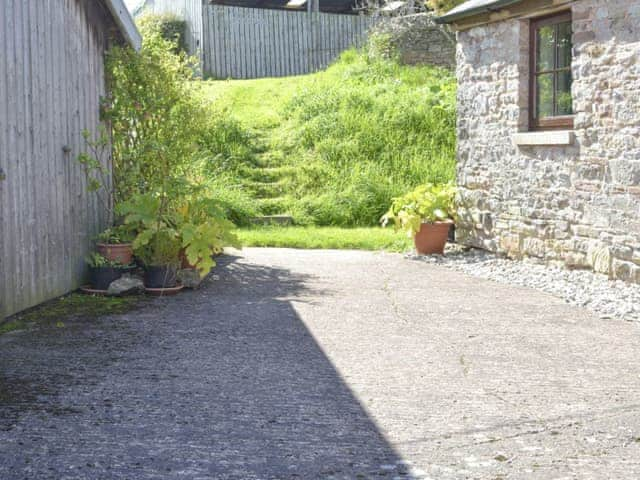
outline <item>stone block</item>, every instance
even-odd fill
[[[112,296],[117,296],[144,293],[145,289],[143,280],[139,276],[128,274],[124,274],[123,276],[110,284],[108,288],[107,295]]]
[[[580,253],[571,252],[565,255],[564,264],[567,268],[572,269],[587,269],[591,267],[587,259],[586,254]]]
[[[523,240],[522,253],[527,255],[539,258],[544,258],[546,250],[546,246],[544,241],[538,238],[526,238]]]
[[[602,244],[599,242],[592,242],[589,246],[587,253],[587,260],[594,270],[599,273],[607,274],[611,273],[612,258],[609,246]]]
[[[637,267],[633,263],[619,260],[617,259],[613,259],[611,269],[611,276],[616,279],[625,281],[629,281],[632,279],[636,272]]]
[[[195,289],[199,288],[203,280],[203,279],[197,269],[188,268],[186,269],[182,269],[178,271],[177,278],[182,284],[185,288]]]

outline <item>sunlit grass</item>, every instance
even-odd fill
[[[385,229],[377,227],[365,228],[309,227],[286,227],[270,226],[268,227],[257,227],[239,230],[238,234],[243,245],[249,247],[273,247],[307,249],[349,249],[377,251],[382,250],[392,252],[404,252],[412,249],[412,240],[401,233],[396,232],[390,228]]]

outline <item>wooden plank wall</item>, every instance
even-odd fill
[[[365,39],[368,30],[377,19],[365,16],[332,14],[319,12],[306,12],[249,8],[207,4],[203,8],[203,67],[205,76],[215,78],[230,78],[243,79],[267,77],[277,77],[310,73],[325,68],[345,50],[353,46],[360,46]]]
[[[99,100],[105,92],[103,59],[107,40],[104,11],[99,2],[91,0],[0,0],[0,162],[7,178],[0,182],[0,318],[63,294],[79,286],[85,271],[84,258],[90,247],[93,237],[107,222],[106,214],[92,194],[87,194],[85,178],[75,158],[85,147],[81,134],[82,129],[96,130],[99,120]],[[70,153],[63,152],[64,147],[70,148]]]

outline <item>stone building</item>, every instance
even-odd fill
[[[587,268],[624,280],[640,282],[640,0],[470,0],[439,18],[439,22],[449,24],[457,31],[458,121],[458,179],[461,203],[458,234],[460,242],[515,257],[532,257],[571,268]]]
[[[401,64],[410,65],[435,65],[451,69],[455,67],[455,37],[448,27],[436,24],[432,13],[420,13],[388,18],[376,24],[371,30],[371,34],[385,35],[389,37],[391,53],[396,54]]]

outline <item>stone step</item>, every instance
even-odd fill
[[[257,225],[271,225],[288,226],[293,225],[293,217],[286,215],[264,215],[266,216],[254,217],[251,221],[252,224]]]
[[[255,182],[270,183],[274,183],[282,179],[294,177],[297,168],[289,166],[274,166],[272,167],[245,167],[241,169],[239,173],[247,179]]]
[[[277,215],[284,214],[288,211],[290,206],[293,203],[291,198],[286,196],[277,197],[258,199],[259,211],[264,215]]]
[[[256,182],[248,181],[244,183],[245,189],[252,194],[255,198],[272,198],[281,196],[284,192],[285,188],[284,182]]]
[[[266,151],[264,154],[258,155],[254,162],[258,167],[277,167],[282,166],[285,162],[285,158],[281,152]]]

